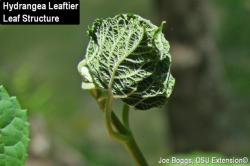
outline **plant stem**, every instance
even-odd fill
[[[91,95],[95,98],[100,108],[105,114],[105,122],[110,136],[123,144],[126,148],[129,153],[134,159],[136,161],[136,165],[141,166],[148,166],[147,162],[139,148],[136,142],[132,133],[129,128],[129,106],[125,104],[123,108],[123,112],[122,117],[124,125],[121,123],[119,119],[112,110],[112,106],[113,96],[111,91],[108,91],[108,95],[105,99],[98,90],[95,89],[91,91]],[[112,124],[116,129],[118,131],[114,131]]]
[[[93,89],[90,91],[91,97],[92,95],[93,99],[94,97],[101,111],[104,112],[105,110],[104,111],[105,107],[105,102],[106,102],[104,97],[100,95],[100,92],[98,92],[98,89]],[[113,111],[112,112],[111,114],[112,122],[118,131],[119,132],[123,134],[127,133],[128,132],[127,130],[120,121],[118,117],[117,117]]]
[[[131,132],[128,138],[127,142],[125,142],[126,148],[129,152],[136,162],[138,166],[148,166],[147,162],[143,155],[143,154],[139,148]]]
[[[113,111],[112,112],[111,116],[113,125],[114,125],[118,132],[122,133],[120,134],[125,134],[125,136],[128,132],[127,128],[125,128],[118,118]]]
[[[126,104],[125,103],[123,107],[122,116],[123,122],[126,128],[129,129],[129,106]]]
[[[148,165],[145,158],[144,157],[136,142],[132,133],[129,126],[129,106],[126,104],[124,104],[122,112],[122,116],[123,122],[125,126],[128,131],[127,136],[127,141],[123,143],[125,143],[126,148],[137,163],[137,165],[143,166],[147,166]]]
[[[115,138],[117,140],[123,142],[127,140],[125,139],[127,139],[125,135],[121,134],[120,133],[113,130],[112,125],[112,104],[113,98],[112,93],[109,89],[108,95],[105,106],[105,113],[106,125],[109,133],[111,137]]]

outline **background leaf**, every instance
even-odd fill
[[[29,140],[29,124],[27,120],[27,112],[26,110],[22,110],[16,98],[14,97],[10,97],[6,90],[5,90],[3,86],[0,86],[0,166],[20,166],[24,165],[25,162],[27,157],[27,152]]]

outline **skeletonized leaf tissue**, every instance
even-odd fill
[[[83,77],[82,88],[85,89],[94,89],[111,90],[114,98],[123,100],[124,102],[133,107],[140,110],[145,110],[162,105],[171,94],[175,81],[170,72],[171,58],[169,51],[170,47],[162,32],[164,22],[158,27],[154,25],[149,21],[137,15],[131,14],[122,14],[111,18],[101,19],[97,19],[89,29],[88,32],[90,39],[85,57],[85,59],[80,62],[78,68]]]

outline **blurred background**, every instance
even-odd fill
[[[95,18],[103,18],[129,12],[136,13],[150,20],[158,26],[163,19],[167,21],[164,32],[171,45],[171,52],[173,59],[173,74],[176,79],[176,85],[172,96],[165,107],[144,112],[135,110],[131,112],[131,125],[138,143],[150,164],[155,165],[161,156],[170,156],[176,154],[187,154],[198,153],[209,154],[214,153],[229,156],[250,156],[250,4],[249,0],[148,0],[81,0],[81,25],[61,26],[0,26],[0,82],[14,95],[18,96],[19,100],[29,111],[32,132],[31,136],[30,155],[27,166],[122,166],[133,165],[133,161],[121,145],[109,138],[105,128],[103,115],[88,93],[80,89],[81,78],[76,69],[78,63],[84,56],[88,38],[86,34],[87,26],[91,24]],[[116,113],[120,113],[118,103]]]

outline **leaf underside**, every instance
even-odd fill
[[[85,58],[79,65],[79,70],[84,77],[83,84],[83,89],[99,88],[107,90],[111,88],[114,98],[121,98],[124,102],[137,109],[144,110],[164,104],[167,98],[171,94],[174,83],[174,79],[170,73],[170,69],[171,57],[169,53],[169,45],[162,32],[162,26],[158,27],[154,25],[149,21],[137,15],[127,14],[122,14],[111,18],[101,19],[97,19],[94,23],[92,27],[90,27],[88,32],[90,39]]]
[[[6,90],[1,85],[0,88],[0,166],[23,166],[26,160],[27,156],[27,152],[29,140],[29,126],[27,118],[27,112],[26,110],[22,110],[16,98],[14,97],[10,97]]]

